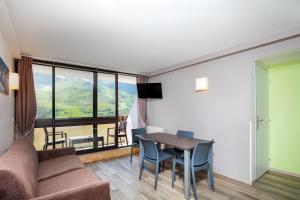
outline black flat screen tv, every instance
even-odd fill
[[[143,83],[141,84],[137,84],[138,97],[141,98],[162,98],[162,90],[161,83]]]

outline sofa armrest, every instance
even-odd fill
[[[111,200],[109,183],[107,182],[98,182],[100,183],[86,185],[78,187],[64,191],[51,194],[31,199],[32,200],[70,200],[68,199],[77,200]]]
[[[75,148],[73,147],[67,147],[69,148],[54,149],[42,151],[37,151],[38,155],[38,158],[39,162],[51,159],[53,158],[62,156],[75,154]]]

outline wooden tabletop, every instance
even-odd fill
[[[160,143],[170,145],[175,147],[179,149],[186,150],[194,149],[198,143],[205,142],[209,142],[206,140],[198,139],[194,138],[190,138],[182,137],[176,135],[165,133],[159,132],[157,133],[153,133],[149,134],[141,135],[140,136],[145,139],[151,139]]]

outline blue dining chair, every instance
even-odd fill
[[[138,129],[134,129],[130,130],[132,131],[132,141],[131,150],[131,154],[130,163],[132,163],[133,149],[134,147],[138,147],[139,145],[139,137],[138,139],[137,135],[142,135],[147,133],[146,130],[146,128],[136,128]]]
[[[165,151],[169,153],[175,155],[173,156],[179,157],[183,156],[184,152],[185,151],[175,148],[167,148]],[[194,132],[181,130],[178,130],[176,134],[176,135],[180,137],[193,138],[194,136]]]
[[[144,168],[144,160],[148,161],[150,163],[155,165],[156,166],[155,175],[155,179],[154,190],[156,190],[157,186],[158,175],[161,162],[168,159],[172,159],[173,156],[172,155],[158,150],[158,149],[154,141],[153,140],[145,139],[144,139],[141,137],[139,138],[142,146],[141,148],[142,150],[142,155],[140,161],[140,169],[139,180],[141,180],[142,174],[142,172]]]
[[[176,135],[180,137],[193,138],[194,136],[194,132],[181,130],[178,130]],[[183,150],[175,148],[176,157],[180,157],[183,156],[184,152]]]
[[[196,178],[195,173],[198,171],[203,170],[207,170],[208,177],[208,181],[210,184],[213,191],[214,191],[214,183],[212,167],[212,161],[210,161],[209,157],[212,152],[212,146],[214,142],[212,139],[211,141],[203,143],[198,143],[196,147],[193,152],[191,162],[192,185],[195,200],[198,200],[198,197],[196,187]],[[178,158],[173,158],[172,177],[172,187],[174,187],[174,183],[176,178],[175,174],[176,164],[179,164],[184,165],[184,160],[183,156]]]

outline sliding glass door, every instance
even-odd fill
[[[93,72],[55,67],[55,82],[54,87],[55,93],[54,97],[55,101],[55,122],[54,120],[55,128],[55,147],[57,148],[65,146],[74,146],[77,150],[88,149],[93,149],[93,105]],[[62,139],[66,143],[59,143]]]
[[[104,137],[104,144],[108,147],[114,147],[116,144],[115,136],[117,131],[116,129],[117,125],[117,114],[116,110],[117,106],[116,98],[116,75],[102,73],[98,73],[97,76],[97,132],[97,136]]]
[[[53,89],[52,74],[52,68],[47,66],[37,65],[33,65],[33,70],[35,86],[36,99],[37,105],[36,124],[34,132],[34,145],[38,151],[46,148],[51,149],[52,145],[47,146],[47,140],[53,140],[52,136],[48,134],[48,139],[45,132],[46,131],[52,132],[53,122],[52,114],[53,110],[53,104],[52,100],[53,100],[52,94]]]
[[[69,68],[57,66],[34,64],[33,67],[37,105],[37,110],[35,134],[34,144],[37,149],[45,149],[60,148],[69,146],[73,146],[77,151],[86,152],[116,148],[119,146],[126,146],[131,144],[130,140],[131,136],[128,130],[129,126],[126,131],[120,129],[122,122],[127,120],[128,116],[133,107],[135,101],[136,95],[135,77],[119,75],[116,73],[102,72],[96,69],[87,69]],[[129,79],[133,81],[128,82]]]
[[[121,127],[119,130],[119,139],[118,146],[121,147],[127,146],[132,144],[132,140],[131,131],[132,128],[137,128],[137,123],[138,119],[137,112],[137,96],[136,77],[123,75],[119,75],[118,78],[118,111],[119,127]],[[126,134],[125,136],[123,135]]]

